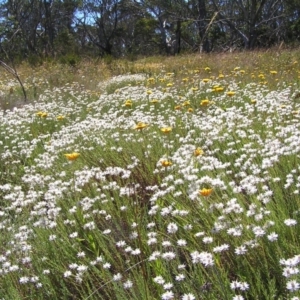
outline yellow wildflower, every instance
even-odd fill
[[[172,162],[167,160],[162,160],[161,163],[163,167],[167,167],[172,165]]]
[[[227,96],[231,96],[230,97],[235,95],[236,93],[233,91],[228,91],[227,94]]]
[[[170,133],[172,131],[172,127],[165,127],[160,129],[162,130],[161,131],[166,134]]]
[[[224,88],[222,87],[214,87],[213,90],[215,92],[220,92],[224,91]]]
[[[194,152],[194,156],[196,156],[196,157],[204,154],[204,151],[200,148],[199,147],[195,149]]]
[[[71,161],[73,161],[77,159],[80,155],[80,153],[74,152],[72,153],[64,154],[67,159]]]
[[[43,113],[44,112],[40,111],[36,113],[37,116],[41,116]]]
[[[154,104],[158,103],[158,99],[153,99],[149,102],[153,104]]]
[[[207,71],[211,71],[211,68],[209,67],[205,67],[204,70]]]
[[[271,69],[270,74],[275,75],[277,74],[277,71],[273,70],[272,71]]]
[[[181,105],[186,106],[190,105],[190,101],[186,100],[186,102],[185,100],[183,104]]]
[[[203,196],[207,197],[208,196],[212,193],[213,189],[209,188],[211,189],[204,188],[200,190],[199,189],[199,193],[202,197]]]
[[[124,104],[124,106],[129,107],[133,106],[132,105],[132,100],[131,99],[127,99]]]
[[[65,117],[66,116],[60,115],[58,117],[57,115],[57,120],[63,120]]]
[[[205,99],[201,101],[200,104],[202,106],[206,106],[210,104],[210,101],[207,99]]]
[[[193,108],[189,107],[187,111],[187,112],[192,113],[194,111]]]
[[[206,83],[210,81],[210,79],[209,78],[205,78],[201,80],[203,81],[202,82]]]
[[[147,127],[149,125],[147,124],[142,122],[138,122],[136,126],[135,125],[134,129],[139,130],[141,130]]]
[[[40,111],[35,114],[38,116],[44,118],[48,116],[48,113],[46,112]]]

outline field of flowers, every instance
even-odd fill
[[[32,98],[29,103],[9,102],[19,90],[18,83],[1,72],[0,93],[2,100],[0,117],[0,299],[131,299],[135,300],[252,299],[300,299],[300,102],[300,55],[297,51],[281,62],[279,57],[270,57],[265,65],[247,64],[247,54],[241,59],[228,58],[228,64],[222,69],[213,64],[216,58],[188,60],[168,65],[163,59],[152,68],[139,62],[116,73],[91,82],[88,72],[76,77],[67,67],[57,80],[46,72],[27,74],[24,82]]]

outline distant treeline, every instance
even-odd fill
[[[34,62],[47,57],[56,57],[74,65],[79,57],[90,56],[134,57],[161,54],[175,54],[187,52],[233,51],[237,49],[248,49],[267,48],[284,43],[290,45],[298,45],[300,38],[300,0],[93,0],[0,0],[0,59],[7,57],[20,60],[28,60]]]

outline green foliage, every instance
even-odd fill
[[[103,56],[102,59],[104,62],[106,64],[110,66],[112,63],[113,65],[114,60],[113,56],[109,54],[107,54]]]
[[[78,55],[70,53],[67,54],[62,56],[60,56],[59,61],[60,63],[68,65],[72,67],[75,67],[80,61],[80,57]]]
[[[128,0],[100,1],[49,1],[27,0],[25,1],[1,1],[0,6],[0,29],[1,47],[7,51],[15,62],[21,62],[26,60],[35,65],[39,63],[38,57],[50,57],[60,59],[69,55],[89,56],[94,57],[108,55],[115,57],[128,57],[132,60],[139,56],[149,56],[157,54],[178,54],[179,44],[181,51],[185,53],[196,52],[203,46],[203,52],[219,51],[248,48],[250,49],[272,47],[283,42],[295,47],[299,41],[299,1],[278,1],[274,4],[269,0],[259,2],[253,1],[213,1],[202,0],[189,2],[185,1],[136,1]],[[205,34],[205,41],[201,40]]]
[[[32,66],[35,67],[37,67],[43,64],[43,61],[44,59],[38,55],[34,54],[29,54],[27,58],[27,62]]]
[[[137,21],[136,26],[136,30],[135,34],[138,35],[145,35],[147,36],[152,35],[155,30],[157,26],[157,21],[154,19],[149,17],[147,18],[142,18]]]

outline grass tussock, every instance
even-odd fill
[[[73,67],[48,63],[33,69],[27,65],[19,66],[19,72],[29,95],[29,103],[20,102],[21,91],[16,81],[5,74],[1,75],[0,146],[0,244],[0,298],[9,299],[219,299],[298,299],[300,291],[299,189],[300,185],[299,148],[300,128],[299,51],[273,51],[211,55],[193,55],[163,58],[153,57],[134,61],[84,61]]]

